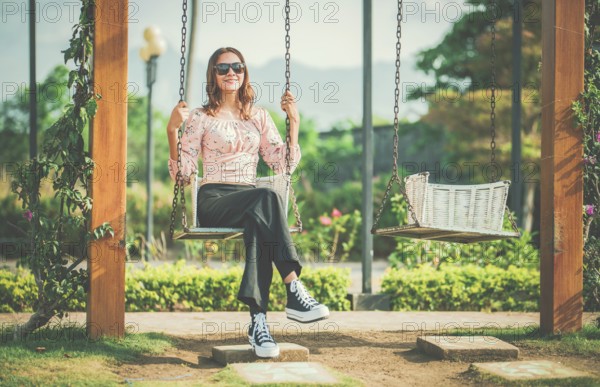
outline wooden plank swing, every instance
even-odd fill
[[[171,215],[170,236],[173,240],[196,239],[204,240],[209,239],[221,239],[226,240],[243,238],[243,228],[202,226],[197,215],[197,204],[198,188],[201,180],[197,173],[191,178],[192,210],[192,228],[188,227],[187,220],[184,181],[181,172],[182,168],[181,157],[181,140],[184,130],[184,122],[178,133],[178,156],[177,165],[178,169],[174,189],[173,207]],[[286,117],[286,149],[285,174],[258,178],[256,182],[256,187],[270,188],[280,195],[284,202],[287,210],[290,197],[291,199],[294,213],[296,220],[296,225],[288,229],[293,233],[302,231],[302,223],[295,195],[291,183],[290,148],[290,122]],[[180,101],[183,101],[184,93],[185,62],[186,41],[187,0],[183,0],[183,9],[181,34],[182,38],[181,42],[180,97]],[[287,92],[290,88],[290,73],[289,69],[290,61],[290,41],[289,37],[290,21],[289,7],[285,7],[286,49],[285,57],[286,65],[285,75],[286,79],[285,88]],[[182,231],[175,231],[175,219],[177,208],[178,196],[180,196],[182,211]]]
[[[500,181],[483,184],[458,186],[439,184],[432,184],[428,182],[429,173],[421,173],[408,176],[401,182],[398,172],[398,114],[399,110],[400,58],[402,19],[402,0],[398,0],[395,89],[393,159],[392,174],[371,231],[374,235],[463,243],[481,242],[508,238],[519,237],[520,233],[512,216],[506,205],[510,181]],[[399,184],[401,193],[407,204],[410,224],[391,227],[377,228],[394,181]],[[491,165],[495,165],[495,151],[496,61],[496,48],[495,19],[492,26],[491,50],[492,54],[491,101],[491,129]],[[503,219],[507,211],[513,230],[503,231]],[[491,0],[494,6],[495,0]]]

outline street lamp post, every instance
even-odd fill
[[[160,35],[160,30],[156,27],[152,26],[145,29],[144,34],[144,38],[148,44],[140,49],[140,56],[146,63],[146,82],[148,90],[147,127],[147,205],[146,228],[146,241],[150,242],[153,235],[153,197],[152,190],[154,149],[152,131],[152,87],[156,79],[157,58],[165,51],[166,44]]]

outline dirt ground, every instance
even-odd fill
[[[416,335],[399,332],[378,332],[350,331],[341,333],[320,332],[314,335],[293,336],[289,335],[285,337],[285,342],[292,342],[309,348],[310,352],[309,360],[320,363],[363,382],[365,386],[464,386],[485,385],[474,375],[468,371],[470,363],[437,360],[420,353],[415,347]],[[224,368],[211,359],[212,346],[242,344],[247,343],[240,334],[220,335],[216,338],[195,336],[172,336],[176,349],[157,356],[148,356],[133,364],[122,364],[114,367],[113,371],[125,382],[136,384],[137,382],[156,383],[161,381],[183,385],[209,382],[212,375]],[[545,359],[555,361],[600,377],[600,359],[580,357],[567,357],[544,353],[540,350],[517,343],[521,350],[520,360]]]

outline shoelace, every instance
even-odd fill
[[[312,308],[320,304],[308,293],[308,292],[302,283],[298,279],[291,282],[290,290],[296,294],[299,300],[303,305],[303,306]]]
[[[270,334],[268,327],[266,323],[266,317],[264,313],[257,313],[254,317],[254,333],[257,338],[257,342],[259,345],[265,342],[274,342],[274,340]]]

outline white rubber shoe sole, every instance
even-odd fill
[[[278,357],[280,353],[279,348],[277,344],[273,344],[267,347],[258,346],[250,336],[248,336],[249,342],[255,353],[257,357],[264,358],[271,358]]]
[[[293,320],[304,323],[308,323],[328,318],[329,316],[329,310],[327,306],[321,305],[320,307],[304,312],[295,310],[288,308],[285,309],[287,318]]]

